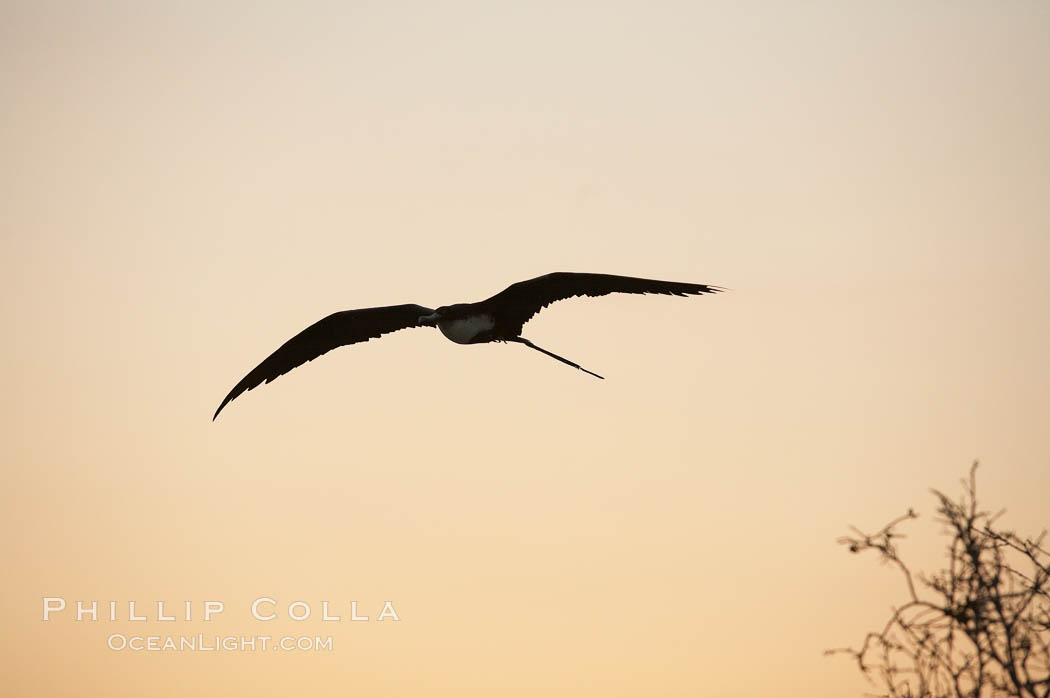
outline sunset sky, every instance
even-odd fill
[[[859,643],[907,593],[892,569],[835,545],[850,524],[872,530],[915,506],[903,552],[921,569],[936,570],[944,560],[929,487],[956,494],[972,460],[980,459],[979,495],[1007,526],[1032,535],[1050,525],[1050,10],[1047,2],[204,2],[0,2],[0,238],[2,422],[0,686],[22,698],[261,696],[675,696],[839,698],[870,690],[849,659],[823,657],[824,649]],[[517,345],[455,346],[433,330],[414,330],[333,352],[239,398],[213,423],[210,416],[232,385],[290,336],[334,310],[404,303],[435,306],[484,299],[513,282],[557,270],[602,272],[727,286],[729,293],[699,298],[613,296],[559,302],[527,324],[524,336],[607,377],[599,381]],[[137,652],[108,650],[110,634],[332,635],[332,652]],[[126,604],[225,602],[217,620],[127,622]],[[43,597],[120,603],[121,621],[41,620]],[[262,595],[278,600],[279,620],[259,623],[247,610]],[[289,602],[309,602],[316,616],[297,624],[285,614]],[[343,622],[319,621],[321,601],[341,607]],[[401,621],[374,619],[389,600]],[[347,621],[352,600],[373,620]]]

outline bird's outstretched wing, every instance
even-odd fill
[[[556,272],[513,284],[503,291],[482,302],[499,308],[508,326],[520,334],[522,326],[545,307],[557,301],[577,296],[601,296],[613,293],[660,294],[680,296],[697,295],[722,291],[721,287],[699,284],[664,281],[595,273]]]
[[[299,366],[341,346],[363,342],[399,330],[417,326],[418,317],[433,314],[433,310],[419,305],[405,304],[392,306],[342,311],[330,315],[310,326],[286,342],[236,384],[216,410],[213,421],[227,404],[243,393],[265,382],[269,382]]]

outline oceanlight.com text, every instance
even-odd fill
[[[265,651],[302,652],[333,651],[333,638],[329,636],[224,636],[199,634],[195,635],[125,635],[118,632],[107,636],[106,642],[108,649],[116,651],[139,652],[173,651],[180,652],[254,652]]]

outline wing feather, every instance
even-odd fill
[[[679,296],[699,295],[724,291],[721,287],[699,284],[655,280],[605,274],[562,272],[555,272],[514,284],[483,302],[499,308],[502,316],[507,322],[507,326],[520,334],[523,325],[543,309],[554,302],[578,296],[602,296],[613,293],[648,294],[659,294]]]
[[[420,316],[433,314],[433,310],[419,305],[406,304],[401,305],[351,310],[337,312],[318,321],[290,339],[263,361],[235,385],[216,410],[213,421],[227,404],[243,393],[252,389],[263,383],[268,383],[297,367],[341,346],[364,342],[398,330],[417,326],[417,321]]]

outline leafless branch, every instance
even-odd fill
[[[849,654],[872,684],[880,686],[886,698],[1050,698],[1050,555],[1044,547],[1045,531],[1033,540],[996,527],[1003,510],[991,515],[977,507],[976,461],[964,483],[964,494],[957,501],[934,489],[938,518],[949,537],[947,567],[929,575],[917,573],[900,557],[895,541],[903,536],[897,528],[918,515],[911,509],[871,535],[852,527],[853,535],[838,539],[854,553],[875,550],[883,561],[899,569],[907,585],[908,601],[894,610],[881,630],[867,634],[859,648],[839,648],[825,654]]]

